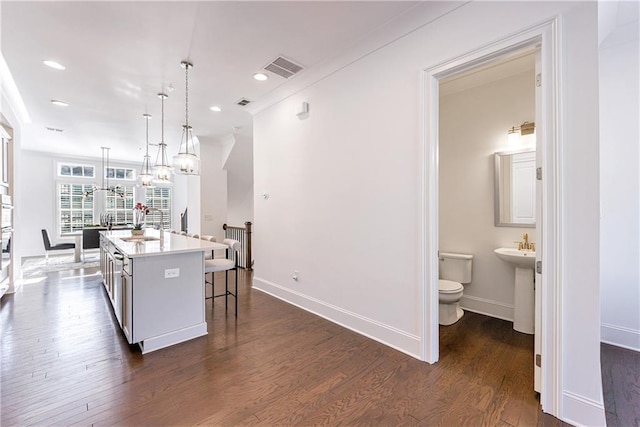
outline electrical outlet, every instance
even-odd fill
[[[164,272],[164,278],[166,279],[175,278],[179,277],[180,273],[180,269],[179,268],[176,268],[172,269],[165,269]]]

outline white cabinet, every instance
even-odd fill
[[[204,279],[204,252],[198,245],[198,250],[184,251],[176,250],[152,255],[128,252],[126,245],[115,242],[103,235],[100,246],[100,261],[105,288],[119,325],[129,344],[138,344],[144,353],[159,349],[207,334],[207,325],[205,319]],[[202,244],[193,238],[191,244]],[[144,247],[140,246],[136,250],[142,251]],[[178,237],[182,239],[187,239],[186,235]]]

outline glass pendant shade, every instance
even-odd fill
[[[154,182],[162,184],[172,184],[172,169],[169,164],[166,149],[167,145],[164,141],[164,101],[167,97],[167,95],[159,92],[158,97],[160,97],[162,102],[161,125],[161,138],[154,168],[153,169],[153,178]]]
[[[173,167],[178,173],[189,175],[200,175],[200,161],[195,152],[195,146],[193,140],[192,130],[190,126],[184,125],[182,138],[180,146],[180,152],[173,157]],[[191,146],[191,150],[189,150],[189,146]],[[184,152],[182,149],[184,146]]]
[[[188,70],[194,66],[190,61],[182,61],[180,65],[185,69],[185,81],[186,85],[185,96],[185,125],[183,125],[183,131],[178,154],[173,157],[173,166],[176,173],[188,175],[200,175],[200,161],[196,153],[192,128],[189,124],[188,119]]]
[[[148,114],[144,114],[143,117],[145,117],[146,123],[146,151],[143,160],[140,173],[138,176],[138,185],[144,187],[150,188],[153,187],[153,180],[154,176],[152,171],[149,153],[148,125],[149,120],[152,116]]]

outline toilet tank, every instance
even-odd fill
[[[440,252],[439,255],[439,278],[442,279],[467,284],[471,282],[472,276],[472,263],[473,255],[467,254]]]

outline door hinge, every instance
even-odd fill
[[[541,73],[537,73],[535,79],[535,83],[536,87],[541,87],[542,85],[541,77]]]
[[[535,357],[535,363],[537,367],[541,367],[541,356],[540,354],[536,354]]]
[[[541,274],[542,274],[542,261],[536,261],[536,273]]]
[[[536,179],[538,180],[542,180],[542,167],[537,167],[536,172]]]

